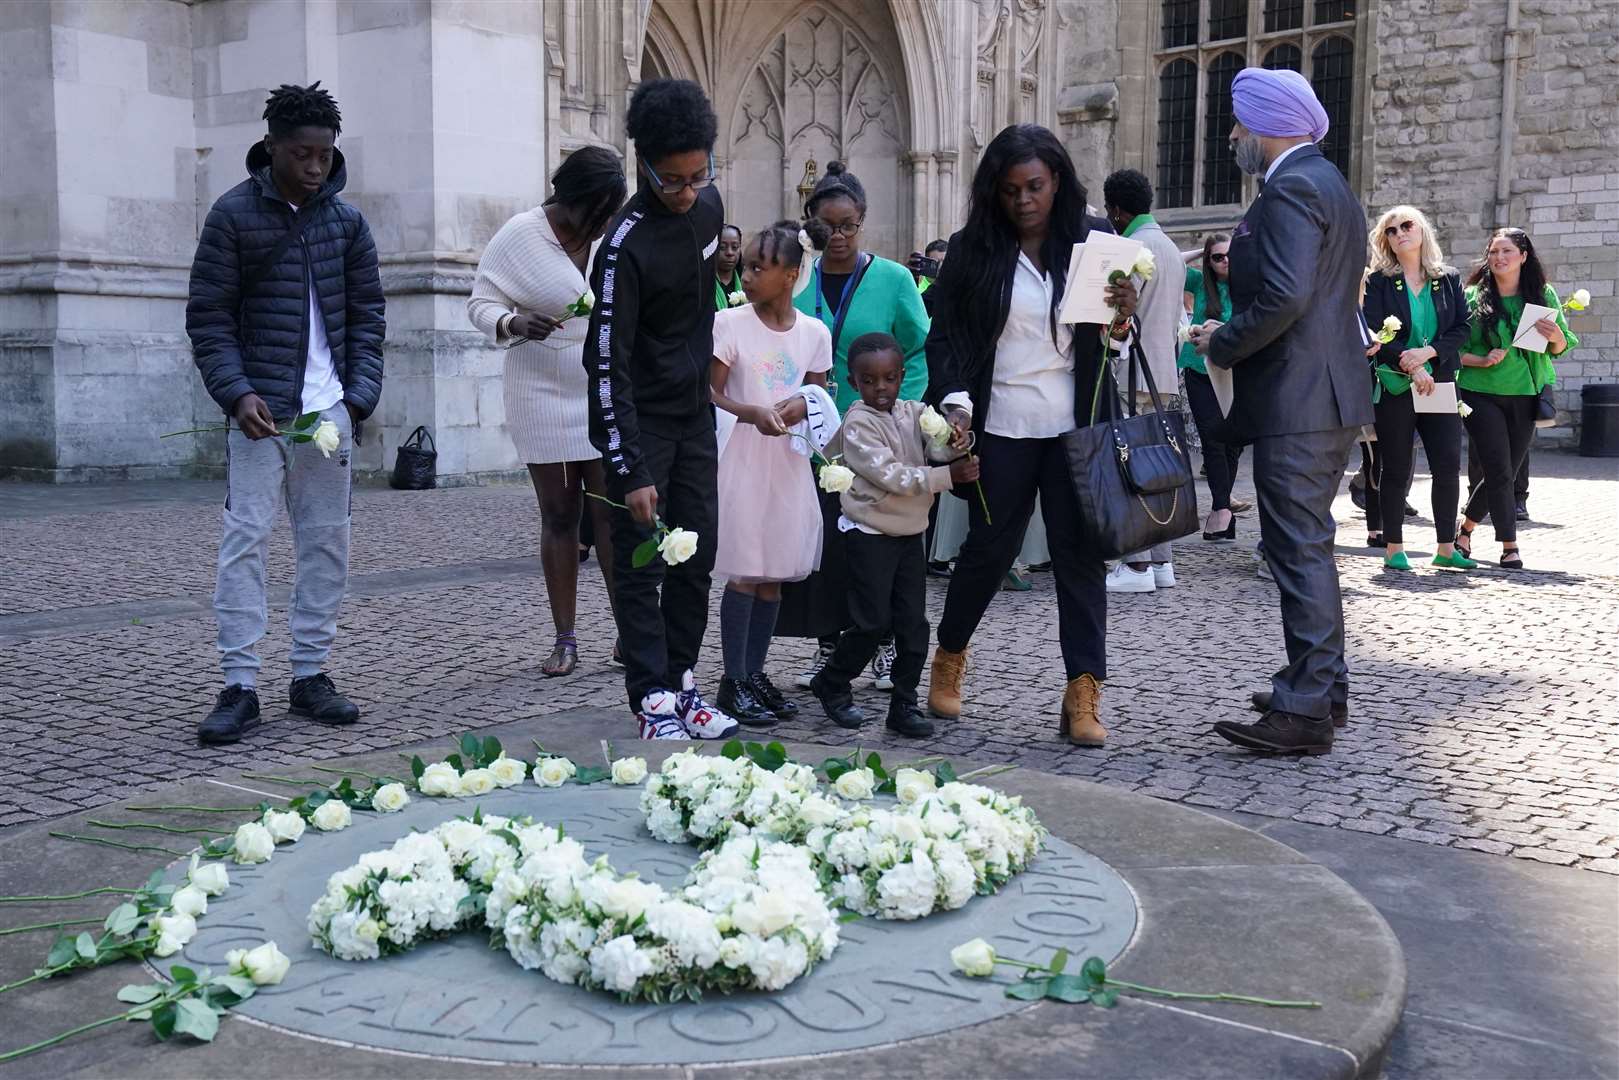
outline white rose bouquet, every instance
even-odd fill
[[[437,834],[411,833],[384,851],[368,853],[354,866],[330,876],[324,893],[309,912],[308,927],[315,944],[340,959],[358,960],[406,950],[423,938],[446,935],[468,924],[475,913],[463,903],[472,893],[467,883],[457,877],[448,849]]]

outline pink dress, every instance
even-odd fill
[[[719,458],[717,479],[719,522],[715,575],[742,583],[801,581],[819,567],[822,539],[822,519],[809,459],[794,449],[794,438],[765,436],[754,425],[738,421]],[[717,313],[713,332],[715,358],[729,368],[724,393],[739,403],[770,407],[792,395],[803,383],[806,374],[829,371],[833,365],[830,334],[823,322],[798,313],[790,330],[774,331],[763,323],[750,303]]]

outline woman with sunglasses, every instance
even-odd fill
[[[1235,519],[1230,499],[1242,446],[1227,441],[1224,418],[1207,372],[1205,359],[1188,340],[1182,347],[1176,360],[1186,386],[1186,395],[1202,446],[1204,465],[1211,496],[1211,508],[1201,536],[1206,541],[1235,540]],[[1232,308],[1228,285],[1230,235],[1216,232],[1205,238],[1201,266],[1186,267],[1184,302],[1194,324],[1212,320],[1223,323],[1229,321]]]
[[[1467,570],[1478,565],[1453,547],[1458,499],[1462,424],[1456,412],[1417,412],[1415,397],[1435,394],[1437,384],[1456,381],[1461,349],[1469,334],[1468,310],[1458,271],[1445,264],[1439,245],[1426,216],[1414,206],[1398,205],[1384,212],[1367,234],[1370,257],[1362,308],[1367,325],[1376,331],[1390,315],[1399,321],[1400,329],[1370,357],[1374,378],[1375,427],[1382,480],[1376,490],[1368,489],[1368,522],[1372,524],[1372,498],[1376,497],[1385,548],[1384,566],[1398,571],[1411,568],[1402,543],[1407,478],[1412,474],[1415,435],[1420,435],[1432,479],[1431,499],[1437,546],[1433,566]]]
[[[906,360],[900,400],[920,400],[927,385],[927,366],[922,356],[929,327],[927,312],[909,269],[861,247],[868,204],[863,184],[840,162],[832,160],[804,203],[805,229],[821,254],[802,274],[794,303],[798,310],[823,322],[831,332],[834,362],[828,387],[841,414],[860,398],[848,375],[847,355],[850,344],[867,333],[886,333],[897,339]],[[846,571],[837,524],[840,513],[837,495],[821,498],[827,527],[820,571],[805,581],[784,587],[777,633],[782,636],[817,637],[820,645],[811,666],[798,677],[798,684],[804,688],[829,659],[843,628],[848,625],[846,606]],[[893,642],[884,642],[873,661],[872,672],[877,689],[892,690],[890,675],[894,654]]]
[[[1509,226],[1493,233],[1484,257],[1468,279],[1467,300],[1471,310],[1470,335],[1462,347],[1457,381],[1461,397],[1471,410],[1464,423],[1484,469],[1484,482],[1471,490],[1456,545],[1463,555],[1471,556],[1471,534],[1487,510],[1502,550],[1500,565],[1508,569],[1524,568],[1516,535],[1514,488],[1516,476],[1527,454],[1535,426],[1539,393],[1556,379],[1551,357],[1561,356],[1579,343],[1566,324],[1558,295],[1549,284],[1528,233]],[[1517,330],[1528,300],[1550,308],[1553,315],[1537,320],[1532,327],[1545,342],[1521,340]]]

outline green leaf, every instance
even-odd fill
[[[169,976],[176,984],[194,984],[197,980],[196,974],[191,968],[178,964],[171,966]]]
[[[320,417],[319,412],[310,412],[301,415],[293,422],[292,429],[295,431],[305,431],[313,427],[318,421]]]
[[[241,1000],[245,1000],[256,992],[256,987],[249,977],[227,974],[214,977],[210,982],[213,985],[224,988]]]
[[[1049,979],[1042,978],[1038,979],[1025,979],[1006,987],[1006,997],[1027,1001],[1035,1001],[1040,1000],[1046,996]]]
[[[467,759],[477,760],[481,747],[481,742],[478,737],[471,733],[467,733],[462,735],[459,741],[459,749]]]
[[[411,761],[412,778],[419,781],[425,771],[426,766],[422,759],[418,756],[412,756]]]
[[[854,911],[845,911],[839,915],[837,921],[841,924],[857,921],[865,917],[858,912]]]
[[[313,440],[313,433],[287,433],[285,436],[290,443],[307,443]]]
[[[597,783],[609,779],[611,775],[611,769],[604,767],[584,766],[577,768],[576,774],[572,778],[572,782],[582,785],[587,785]]]
[[[867,756],[865,760],[866,767],[876,770],[882,767],[882,761],[879,754],[875,752],[871,752]]]
[[[474,825],[481,825],[483,820],[481,812],[481,805],[476,806],[471,820]]]
[[[157,870],[152,873],[148,879],[142,891],[147,891],[155,889],[162,885],[165,879],[165,873],[161,870]]]
[[[1069,956],[1068,950],[1064,948],[1059,948],[1050,963],[1049,970],[1054,974],[1061,974],[1064,972]]]
[[[733,739],[726,742],[722,747],[720,752],[722,757],[731,760],[736,760],[744,755],[744,744],[739,740]]]
[[[951,763],[947,761],[939,764],[935,770],[935,777],[940,785],[957,781],[957,775]]]
[[[218,1031],[219,1023],[217,1014],[206,1004],[193,998],[189,998],[179,1001],[175,1025],[175,1030],[205,1042],[211,1041]]]
[[[124,1002],[135,1004],[146,1002],[162,995],[163,987],[153,984],[129,984],[118,990],[117,999]]]
[[[74,943],[76,954],[86,960],[93,960],[96,956],[97,950],[95,940],[88,932],[82,932],[76,938]]]
[[[458,774],[466,772],[466,768],[460,755],[452,753],[447,756],[445,761],[453,766]]]
[[[520,848],[521,844],[516,834],[509,829],[503,828],[498,830],[494,830],[492,835],[500,838],[515,848]]]
[[[1091,992],[1084,979],[1078,976],[1058,974],[1046,980],[1045,996],[1051,999],[1071,1003],[1085,1002],[1089,997]]]
[[[151,1017],[151,1022],[157,1038],[165,1041],[173,1035],[176,1027],[177,1009],[175,1003],[170,1002],[157,1009]]]
[[[492,736],[487,736],[482,741],[482,746],[479,759],[481,764],[486,765],[502,757],[502,746],[498,739]]]
[[[1090,1000],[1092,1004],[1105,1008],[1112,1008],[1117,1002],[1118,995],[1117,991],[1109,989],[1090,992]]]
[[[55,943],[49,952],[45,961],[45,967],[59,967],[72,961],[77,954],[75,939],[72,935],[62,935]]]
[[[648,565],[658,556],[659,540],[655,537],[640,543],[632,552],[632,567],[639,569]]]
[[[1106,964],[1100,957],[1090,957],[1084,963],[1081,970],[1081,976],[1092,989],[1099,989],[1106,984]]]

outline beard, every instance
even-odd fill
[[[1263,175],[1265,169],[1264,150],[1259,138],[1249,133],[1233,141],[1234,162],[1243,173],[1256,176]]]

